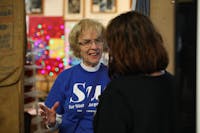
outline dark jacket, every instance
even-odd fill
[[[175,90],[174,85],[175,85],[173,76],[166,72],[163,75],[154,77],[146,76],[129,76],[121,77],[117,79],[111,81],[108,85],[106,89],[100,97],[100,100],[94,120],[94,133],[174,133],[175,111]]]

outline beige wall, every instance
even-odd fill
[[[117,3],[117,12],[115,13],[95,13],[97,14],[91,13],[91,8],[90,1],[92,0],[86,0],[85,7],[86,7],[85,12],[85,17],[93,18],[98,20],[104,24],[105,25],[107,25],[108,21],[116,16],[121,13],[126,11],[130,10],[130,0],[118,0]]]
[[[169,65],[167,69],[168,70],[172,73],[174,73],[174,37],[174,5],[172,2],[172,0],[151,0],[151,2],[150,15],[152,20],[156,26],[157,28],[160,32],[162,34],[165,45],[166,48],[169,54],[169,57],[170,61]]]
[[[117,0],[117,12],[115,13],[95,13],[97,14],[91,13],[91,0],[82,0],[83,3],[85,8],[84,7],[83,18],[87,17],[96,19],[100,21],[104,24],[106,25],[109,20],[114,17],[120,13],[130,10],[130,6],[131,0]],[[44,3],[44,16],[64,16],[65,0],[45,0]],[[74,22],[80,20],[75,17],[76,18],[72,21]]]

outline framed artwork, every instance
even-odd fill
[[[73,20],[71,21],[82,19],[84,15],[84,7],[83,9],[84,5],[84,1],[86,0],[64,0],[64,19],[67,20]]]
[[[91,0],[91,12],[94,13],[116,13],[117,11],[117,0]]]
[[[26,12],[26,14],[43,14],[43,2],[45,1],[41,0],[25,0]]]

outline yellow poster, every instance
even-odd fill
[[[65,49],[64,40],[59,38],[51,38],[49,41],[49,57],[52,58],[64,58],[65,54]]]

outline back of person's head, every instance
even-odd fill
[[[73,52],[73,53],[76,57],[80,58],[80,49],[78,43],[78,39],[80,35],[84,33],[84,31],[91,31],[89,30],[97,32],[100,35],[98,36],[102,36],[102,38],[105,38],[105,29],[103,25],[99,22],[95,20],[86,18],[87,19],[83,19],[78,22],[72,29],[69,34],[69,40],[70,48]]]
[[[168,62],[168,55],[163,45],[163,41],[160,33],[158,33],[150,19],[146,16],[134,11],[128,11],[130,12],[123,13],[112,19],[107,26],[106,35],[107,44],[109,49],[109,73],[111,78],[116,75],[139,74],[148,74],[157,71],[166,69]]]

